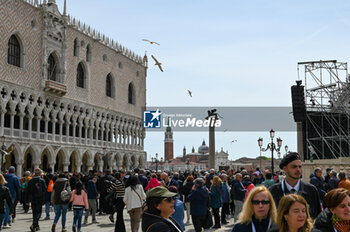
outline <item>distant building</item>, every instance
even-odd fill
[[[239,171],[242,169],[244,169],[248,171],[255,171],[258,167],[261,171],[265,171],[266,169],[271,170],[271,160],[266,160],[262,159],[261,162],[262,165],[261,170],[260,167],[260,159],[258,158],[251,158],[243,157],[231,162],[231,166],[234,172],[235,171]],[[279,170],[280,159],[274,159],[274,164],[275,170]]]

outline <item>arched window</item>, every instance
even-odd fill
[[[88,43],[86,50],[86,60],[87,62],[91,62],[91,47]]]
[[[110,74],[108,74],[106,78],[106,96],[111,97],[112,97],[112,78]]]
[[[15,35],[12,35],[9,40],[8,43],[8,64],[10,64],[19,67],[21,66],[21,49],[20,44],[18,40]]]
[[[57,64],[52,54],[50,54],[48,58],[48,80],[58,81],[57,80]]]
[[[79,46],[78,39],[75,39],[74,42],[74,48],[73,55],[78,57],[79,55]]]
[[[128,103],[131,104],[135,104],[135,92],[134,87],[132,83],[130,83],[128,89]]]
[[[85,88],[85,73],[83,67],[81,63],[79,63],[77,69],[77,77],[76,75],[77,85],[78,87]]]

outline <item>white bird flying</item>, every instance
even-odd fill
[[[163,73],[162,65],[161,67],[162,63],[161,63],[152,55],[151,56],[156,63],[155,62],[155,66],[156,64]]]
[[[160,45],[160,44],[154,41],[151,41],[147,39],[143,39],[143,41],[150,42],[148,43],[153,44]]]

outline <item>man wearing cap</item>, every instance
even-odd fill
[[[321,211],[321,205],[318,192],[316,188],[312,185],[305,182],[300,179],[302,175],[302,163],[299,157],[298,153],[291,152],[285,156],[282,160],[280,164],[280,169],[282,169],[286,174],[285,180],[281,182],[270,187],[269,189],[273,197],[277,208],[281,198],[285,195],[292,193],[298,194],[304,197],[309,205],[309,210],[311,218],[316,218]]]
[[[196,232],[201,231],[206,219],[207,211],[209,203],[209,194],[208,190],[204,184],[204,182],[203,178],[196,178],[194,181],[194,185],[192,186],[192,190],[190,191],[188,195],[188,199],[190,203],[190,211],[192,218],[193,225]]]
[[[47,186],[45,180],[41,178],[41,176],[42,172],[40,168],[36,168],[34,171],[34,175],[32,179],[29,181],[28,186],[28,191],[31,204],[33,218],[33,222],[29,229],[32,231],[36,231],[40,230],[39,224],[39,220],[41,216],[42,212],[42,205],[44,204],[45,200],[45,193],[47,189]]]
[[[19,179],[15,174],[15,168],[14,166],[10,166],[7,174],[4,175],[5,179],[7,183],[5,186],[9,188],[10,193],[13,205],[13,212],[14,212],[12,221],[14,221],[15,215],[16,214],[15,211],[17,203],[20,197],[20,183]],[[11,228],[9,227],[11,224],[10,210],[6,203],[6,208],[4,220],[4,224],[3,228]]]

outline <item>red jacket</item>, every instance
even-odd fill
[[[147,191],[149,189],[153,189],[155,187],[160,186],[160,183],[157,178],[153,177],[148,183],[148,184],[145,189]]]

